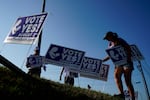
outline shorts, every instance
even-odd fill
[[[133,62],[131,62],[121,65],[117,66],[119,65],[115,65],[115,68],[119,67],[123,67],[124,69],[128,69],[129,68],[133,70],[134,69],[133,64]]]
[[[40,77],[41,72],[41,68],[32,68],[34,69],[29,69],[28,74],[33,76],[37,76]]]
[[[65,84],[68,84],[73,86],[74,84],[74,78],[72,77],[66,76],[64,80]]]

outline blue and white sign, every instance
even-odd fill
[[[102,60],[94,58],[89,57],[85,57],[84,56],[83,61],[81,65],[80,72],[80,76],[91,78],[98,79],[100,79],[100,67],[101,69]]]
[[[5,38],[4,42],[7,43],[12,43],[27,44],[33,44],[35,40],[39,35],[41,31],[43,24],[47,16],[47,13],[43,13],[41,14],[35,15],[24,17],[19,17],[13,26],[7,37]]]
[[[106,49],[107,54],[109,55],[112,61],[115,65],[121,65],[127,63],[127,56],[125,52],[123,47],[121,46],[116,46],[109,49]]]
[[[30,69],[38,67],[40,67],[44,64],[43,63],[42,57],[43,58],[42,56],[32,55],[28,57],[27,60],[27,67]]]
[[[144,60],[144,57],[136,45],[132,44],[134,45],[131,45],[132,55],[132,59],[133,61],[137,61]]]
[[[115,65],[120,65],[128,63],[127,62],[127,56],[123,47],[121,46],[116,46],[109,49],[106,49],[107,54],[109,55],[112,61]],[[130,45],[132,51],[131,55],[132,53],[132,60],[135,61],[143,60],[144,58],[139,50],[136,45]]]
[[[80,66],[82,62],[82,60],[84,56],[85,52],[83,51],[78,50],[65,47],[53,44],[51,44],[45,56],[45,63],[48,64],[52,64],[60,66],[68,66],[70,70],[79,71]]]
[[[100,80],[107,81],[108,77],[109,67],[110,66],[106,64],[102,64],[100,68],[100,72],[99,76],[100,74],[99,78]]]

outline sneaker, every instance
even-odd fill
[[[125,99],[125,98],[124,94],[114,94],[114,97],[117,97]]]

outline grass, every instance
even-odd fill
[[[105,100],[119,100],[119,98],[115,98],[112,96],[108,94],[103,93],[92,90],[90,90],[78,87],[72,86],[67,85],[56,82],[42,78],[32,77],[26,74],[26,75],[19,74],[12,71],[7,68],[8,67],[1,66],[0,69],[0,97],[6,97],[4,98],[11,97],[18,97],[26,99],[37,98],[49,99],[54,100],[52,99],[67,100]]]

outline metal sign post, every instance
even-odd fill
[[[41,46],[42,34],[42,29],[41,32],[39,36],[38,44],[39,50],[39,56],[40,54]],[[42,13],[45,12],[45,6],[46,0],[43,0]]]
[[[144,75],[141,63],[142,62],[138,61],[139,65],[137,67],[138,69],[141,73],[144,84],[144,85],[146,92],[147,96],[147,100],[150,100],[150,97],[147,85]]]

